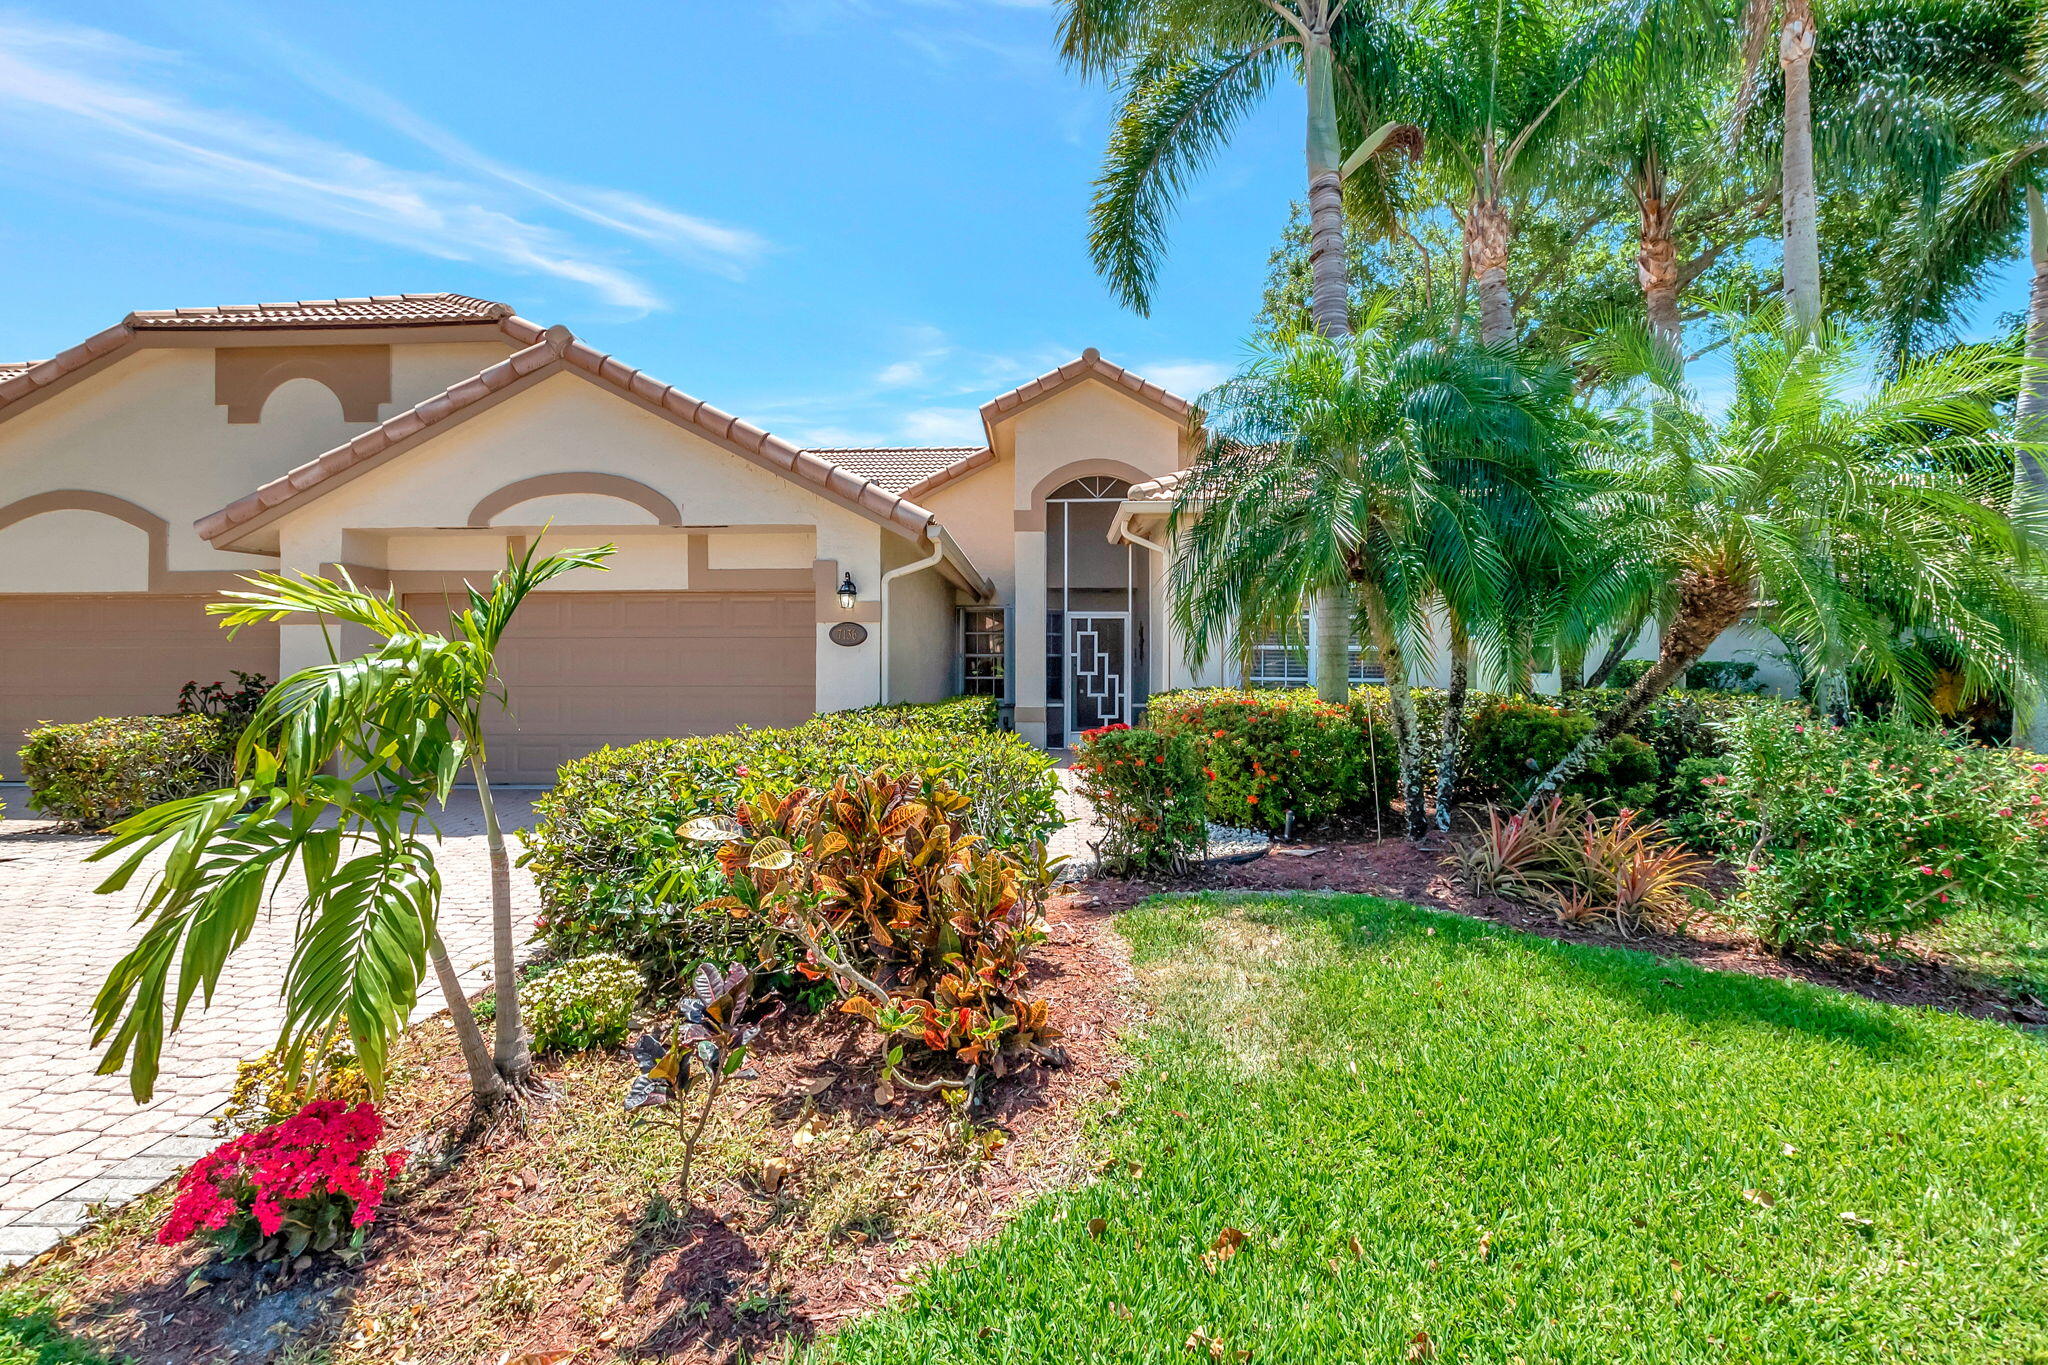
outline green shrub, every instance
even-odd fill
[[[879,724],[865,711],[823,715],[795,728],[654,741],[594,753],[563,766],[556,787],[536,801],[537,822],[524,836],[545,909],[537,926],[549,948],[563,957],[613,950],[637,963],[657,991],[672,991],[701,961],[761,961],[763,925],[696,910],[728,890],[709,849],[678,837],[677,828],[694,815],[731,811],[758,790],[827,784],[839,773],[884,770],[943,779],[968,800],[966,824],[995,848],[1024,849],[1047,839],[1061,822],[1051,759],[1015,735],[954,727],[972,708],[944,703],[928,708],[896,708],[903,713]]]
[[[637,965],[618,953],[597,953],[564,961],[522,989],[522,1011],[536,1053],[573,1052],[621,1046],[629,1031],[632,1012],[645,983]]]
[[[1749,694],[1761,691],[1764,685],[1755,681],[1759,666],[1752,662],[1721,660],[1699,662],[1689,667],[1684,674],[1684,688],[1733,694]]]
[[[1500,804],[1519,804],[1528,789],[1595,727],[1593,716],[1538,702],[1495,700],[1474,707],[1468,722],[1460,785],[1464,798]],[[1657,800],[1661,766],[1655,749],[1643,740],[1624,733],[1591,758],[1565,788],[1567,793],[1636,809],[1648,808]]]
[[[1205,781],[1197,744],[1183,733],[1115,726],[1084,731],[1075,750],[1073,769],[1080,777],[1081,790],[1094,807],[1104,836],[1096,851],[1103,870],[1116,874],[1181,870],[1206,854],[1208,822],[1205,813]]]
[[[1192,742],[1205,779],[1208,818],[1220,824],[1279,832],[1287,829],[1290,814],[1297,829],[1334,819],[1367,820],[1397,794],[1397,755],[1384,714],[1384,689],[1358,689],[1348,707],[1333,706],[1306,690],[1251,690],[1204,689],[1155,697],[1148,710],[1147,726],[1162,733],[1185,736]]]
[[[48,726],[30,732],[20,754],[23,776],[29,788],[30,806],[43,814],[90,829],[102,829],[141,809],[222,786],[229,778],[239,726],[226,717],[191,715],[101,718],[86,722]]]
[[[1744,862],[1744,880],[1733,907],[1752,919],[1766,944],[1784,952],[1835,944],[1867,949],[1889,943],[1963,910],[2035,904],[2048,882],[2048,764],[1964,743],[1950,734],[1898,720],[1858,721],[1843,729],[1786,708],[1757,708],[1740,714],[1731,725],[1727,775],[1703,774],[1703,826],[1724,851]]]
[[[928,728],[968,735],[1000,733],[1001,729],[998,699],[991,695],[963,695],[932,703],[900,703],[828,713],[826,717],[845,717],[885,727],[910,728]]]

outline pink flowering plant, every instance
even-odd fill
[[[304,1254],[358,1252],[381,1205],[388,1181],[402,1170],[407,1154],[402,1150],[373,1154],[386,1128],[374,1105],[315,1101],[287,1120],[235,1138],[194,1163],[180,1178],[170,1213],[157,1238],[162,1245],[176,1245],[196,1236],[208,1238],[225,1260],[290,1261]]]
[[[1725,772],[1701,774],[1701,823],[1743,874],[1733,908],[1752,919],[1765,943],[1787,953],[1833,944],[1862,949],[1882,948],[1966,909],[2025,905],[2048,887],[2048,765],[2033,756],[1968,744],[1954,735],[1899,719],[1853,722],[1845,728],[1788,708],[1743,711],[1729,722]]]

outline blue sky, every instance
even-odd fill
[[[438,0],[317,5],[222,0],[76,0],[0,11],[0,158],[9,192],[0,223],[0,360],[48,356],[134,309],[447,289],[502,300],[754,422],[809,444],[978,442],[977,404],[1091,346],[1184,394],[1200,391],[1237,361],[1271,250],[1301,181],[1298,114],[1281,98],[1257,115],[1184,204],[1152,318],[1139,318],[1111,300],[1086,259],[1086,211],[1111,101],[1058,67],[1047,0],[627,0],[572,7]],[[1986,320],[2023,299],[2016,272],[1980,310]]]
[[[1197,391],[1233,364],[1301,167],[1297,134],[1279,106],[1255,121],[1186,205],[1153,318],[1138,318],[1109,298],[1086,259],[1086,209],[1110,101],[1060,68],[1051,53],[1052,9],[1030,0],[670,0],[564,7],[443,0],[335,5],[78,0],[0,12],[0,152],[10,193],[0,221],[0,360],[46,356],[139,308],[440,290],[498,298],[752,421],[809,443],[979,441],[978,403],[1093,346],[1171,387]]]

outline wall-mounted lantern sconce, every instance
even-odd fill
[[[843,575],[837,590],[839,604],[843,610],[851,611],[856,607],[858,599],[858,589],[849,572]]]

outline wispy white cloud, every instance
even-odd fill
[[[349,80],[344,102],[405,134],[440,157],[443,168],[417,169],[396,165],[325,139],[304,135],[248,110],[201,105],[179,92],[192,84],[192,65],[177,53],[150,48],[101,30],[0,14],[0,109],[12,127],[6,154],[31,156],[38,174],[73,178],[94,193],[175,200],[295,223],[327,235],[342,234],[448,260],[474,261],[582,284],[609,304],[643,310],[661,306],[659,295],[609,248],[584,241],[563,219],[676,252],[720,273],[735,274],[765,251],[767,243],[748,231],[689,216],[622,191],[559,184],[495,160],[366,85]]]
[[[1224,363],[1204,360],[1160,360],[1134,364],[1129,367],[1145,379],[1173,393],[1192,400],[1229,378],[1233,371],[1232,367]]]

